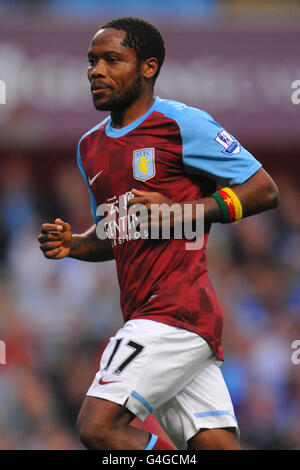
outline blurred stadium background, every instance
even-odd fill
[[[56,262],[46,261],[39,249],[37,239],[41,223],[60,217],[70,222],[75,232],[83,231],[92,223],[87,192],[76,166],[76,145],[81,135],[104,117],[94,110],[86,77],[86,52],[91,38],[101,24],[113,17],[132,15],[143,17],[157,24],[165,38],[168,56],[155,90],[159,96],[172,98],[206,110],[258,158],[275,179],[281,191],[281,203],[278,210],[248,219],[233,227],[217,225],[213,227],[208,247],[210,272],[224,310],[224,374],[230,389],[240,426],[242,446],[247,449],[300,449],[300,366],[292,363],[292,342],[300,337],[300,300],[299,279],[300,257],[299,165],[300,137],[299,127],[300,105],[291,104],[292,82],[300,78],[299,52],[300,36],[300,1],[192,0],[159,1],[155,0],[98,1],[60,0],[1,0],[0,5],[0,79],[6,83],[6,104],[0,104],[0,336],[7,346],[7,364],[0,367],[0,449],[82,449],[74,428],[78,410],[98,365],[100,354],[107,340],[122,323],[114,263],[91,264],[69,259]],[[147,424],[154,429],[158,426],[151,417]]]

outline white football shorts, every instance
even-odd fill
[[[238,427],[229,393],[220,369],[222,362],[216,358],[207,342],[196,333],[150,320],[136,319],[127,322],[110,340],[101,358],[100,367],[86,395],[100,398],[124,405],[142,421],[152,413],[178,449],[186,449],[188,440],[202,429],[233,427],[239,437]]]

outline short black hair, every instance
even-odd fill
[[[158,76],[165,57],[165,48],[163,39],[160,33],[156,27],[143,19],[131,17],[122,17],[120,18],[114,19],[101,26],[101,29],[112,28],[126,32],[126,36],[123,42],[124,46],[134,49],[137,56],[138,63],[149,58],[154,57],[158,59],[158,69],[153,78],[153,82],[154,84]]]

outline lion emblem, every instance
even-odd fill
[[[139,161],[137,161],[138,169],[138,171],[144,175],[147,175],[148,171],[150,167],[149,162],[149,158],[148,160],[145,156],[141,156]]]

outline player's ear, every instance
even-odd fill
[[[151,79],[156,73],[158,69],[158,62],[157,58],[153,57],[151,58],[149,58],[143,61],[143,66],[142,72],[145,79]]]

